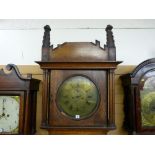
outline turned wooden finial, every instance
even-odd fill
[[[115,42],[113,36],[113,31],[112,33],[113,26],[109,25],[108,24],[105,30],[107,34],[107,39],[106,46],[105,46],[108,52],[109,58],[109,60],[115,61],[116,59],[116,51]]]
[[[115,48],[115,43],[113,37],[113,32],[112,31],[113,27],[111,25],[107,25],[106,29],[105,29],[107,33],[107,47],[110,48]]]
[[[45,25],[47,26],[44,26],[44,30],[43,43],[42,47],[47,47],[45,48],[50,47],[50,33],[51,29],[49,25]]]
[[[107,24],[106,31],[110,30],[110,32],[113,28],[113,26],[112,25],[108,25]]]
[[[45,25],[47,26],[44,26],[44,34],[43,38],[42,51],[42,61],[48,61],[49,57],[50,45],[50,33],[51,29],[49,25]]]

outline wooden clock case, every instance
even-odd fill
[[[36,130],[36,111],[37,93],[38,88],[39,90],[39,86],[40,80],[34,79],[33,79],[31,74],[29,74],[28,73],[27,78],[21,76],[21,75],[17,67],[13,64],[8,64],[6,67],[6,69],[10,72],[6,73],[5,73],[3,69],[0,70],[0,95],[5,96],[20,96],[20,100],[19,119],[19,134],[23,135],[24,134],[35,134]]]
[[[141,99],[140,95],[140,91],[143,89],[144,83],[143,79],[145,78],[147,79],[149,78],[148,73],[153,72],[155,72],[155,59],[150,59],[145,61],[140,64],[134,69],[132,73],[124,75],[121,78],[124,89],[125,96],[124,99],[124,109],[125,115],[124,126],[127,130],[129,134],[155,134],[155,126],[143,126],[142,123],[142,114],[141,116],[142,108]]]
[[[96,43],[88,42],[66,42],[53,49],[53,45],[50,45],[50,28],[48,25],[43,28],[45,29],[42,48],[42,60],[37,62],[43,70],[43,88],[42,111],[42,119],[41,128],[49,130],[49,134],[104,134],[111,130],[116,128],[115,123],[115,108],[114,85],[114,71],[120,62],[116,60],[116,50],[114,42],[112,30],[112,26],[108,25],[106,29],[107,35],[107,44],[102,48],[99,41],[96,41]],[[69,77],[75,76],[76,75],[87,77],[93,81],[99,90],[100,96],[100,102],[98,108],[95,113],[86,119],[78,120],[69,119],[69,118],[62,115],[57,106],[56,99],[58,89],[62,82]]]

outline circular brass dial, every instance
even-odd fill
[[[143,116],[145,120],[145,124],[147,124],[149,126],[154,126],[155,124],[155,92],[151,92],[149,93],[144,95],[144,97],[142,101],[142,116]]]
[[[142,126],[155,126],[155,76],[152,75],[155,74],[155,73],[151,71],[146,74],[145,75],[141,80],[141,84],[140,86],[141,90],[140,92],[141,114],[141,120]]]
[[[99,93],[97,88],[93,82],[89,79],[85,77],[81,76],[75,76],[69,78],[62,83],[58,90],[57,97],[57,104],[62,113],[71,117],[75,119],[81,119],[85,118],[89,116],[95,111],[98,106],[99,100]]]

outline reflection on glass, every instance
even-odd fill
[[[81,119],[86,117],[92,113],[96,108],[98,104],[99,98],[99,94],[97,89],[94,83],[87,78],[82,76],[74,76],[64,81],[60,87],[58,91],[57,98],[57,103],[62,112],[63,113],[75,119]]]
[[[142,126],[155,126],[155,72],[151,71],[144,75],[145,76],[141,79],[140,86],[140,91],[141,107],[141,112]]]

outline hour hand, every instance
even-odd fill
[[[0,119],[3,118],[5,118],[7,121],[7,118],[5,114],[6,113],[2,113],[2,115],[0,115]]]
[[[6,114],[4,113],[3,113],[0,118],[5,118],[7,120]]]
[[[94,103],[95,102],[91,100],[87,100],[86,103],[89,105]]]
[[[5,117],[5,115],[3,112],[1,116],[0,114],[0,119]],[[7,118],[5,118],[5,119],[6,119]]]

